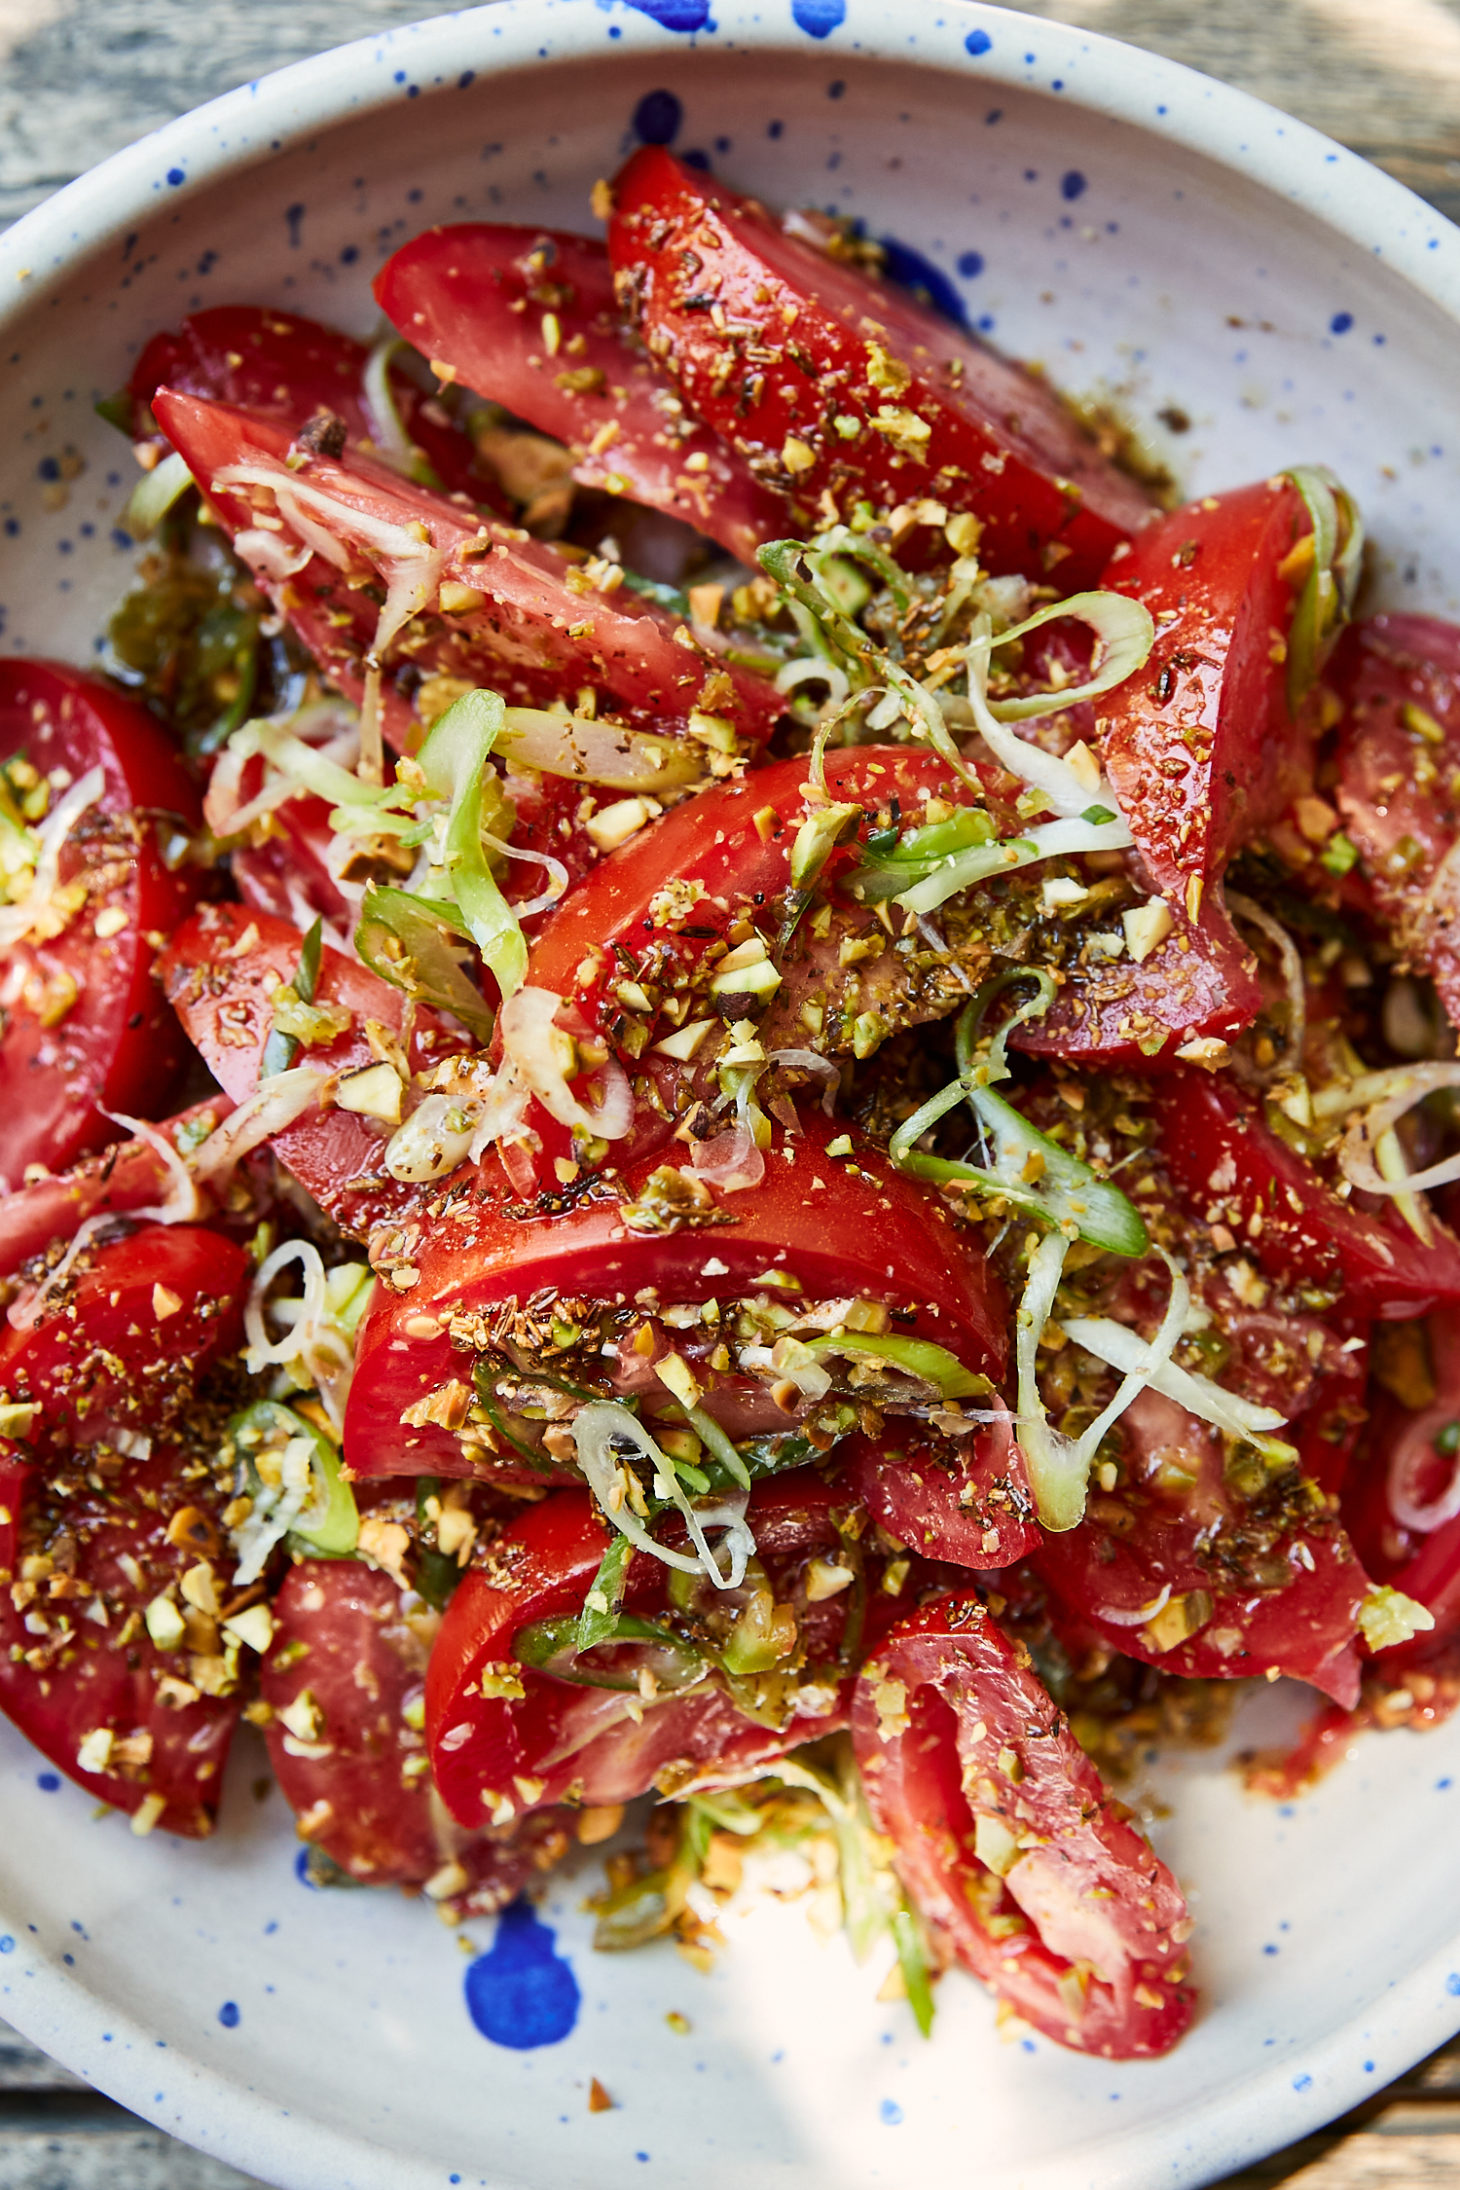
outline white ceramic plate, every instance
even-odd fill
[[[1298,124],[1185,70],[1080,32],[951,0],[507,0],[358,44],[247,87],[119,155],[0,238],[0,646],[86,658],[129,565],[114,528],[134,472],[122,442],[92,416],[149,333],[204,302],[272,300],[366,331],[369,275],[391,247],[431,220],[478,216],[584,225],[588,191],[646,132],[708,154],[726,177],[779,203],[822,202],[923,253],[949,279],[976,324],[1077,392],[1115,394],[1195,489],[1235,482],[1298,459],[1331,462],[1360,496],[1379,542],[1385,598],[1446,613],[1460,606],[1460,482],[1450,435],[1460,300],[1460,235],[1399,187]],[[1304,2132],[1398,2072],[1460,2024],[1460,1723],[1432,1737],[1371,1737],[1319,1791],[1285,1810],[1249,1801],[1215,1758],[1170,1764],[1158,1844],[1192,1891],[1204,2016],[1170,2061],[1116,2069],[996,2035],[989,2003],[969,1981],[946,1981],[932,2045],[792,1909],[763,1904],[729,1922],[734,1945],[707,1979],[665,1949],[614,1961],[590,1953],[580,1877],[559,1884],[536,1931],[498,1944],[566,1957],[582,1997],[572,2034],[533,2051],[489,2043],[466,2013],[462,1948],[419,1903],[304,1887],[281,1801],[252,1797],[263,1757],[245,1743],[213,1844],[137,1842],[0,1730],[0,2006],[24,2031],[108,2091],[194,2143],[293,2190],[579,2190],[664,2184],[740,2190],[748,2170],[785,2190],[977,2180],[985,2189],[1198,2183]],[[592,2076],[619,2104],[588,2114]]]

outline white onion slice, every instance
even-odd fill
[[[215,1189],[222,1184],[246,1154],[296,1121],[319,1097],[328,1076],[302,1066],[269,1077],[200,1145],[190,1160],[195,1179]]]
[[[1184,1370],[1169,1359],[1170,1348],[1180,1334],[1180,1325],[1172,1333],[1164,1360],[1158,1356],[1158,1341],[1147,1342],[1128,1326],[1104,1317],[1078,1317],[1065,1320],[1060,1326],[1066,1335],[1100,1360],[1126,1374],[1117,1400],[1130,1384],[1128,1405],[1142,1388],[1152,1388],[1198,1418],[1239,1439],[1249,1440],[1271,1434],[1285,1424],[1287,1416],[1231,1393],[1205,1376]]]
[[[721,1589],[737,1588],[743,1580],[748,1560],[755,1552],[755,1541],[744,1519],[746,1493],[727,1494],[713,1505],[692,1506],[670,1463],[644,1425],[625,1407],[612,1401],[594,1401],[583,1407],[571,1425],[580,1468],[608,1521],[641,1550],[679,1572],[703,1574]],[[651,1464],[657,1481],[683,1518],[697,1553],[694,1557],[660,1544],[624,1500],[616,1506],[609,1501],[618,1482],[619,1463],[614,1443],[628,1445]],[[710,1526],[725,1530],[720,1547],[727,1560],[723,1569],[704,1532]]]
[[[551,991],[525,986],[504,1002],[498,1020],[504,1051],[521,1081],[559,1123],[610,1140],[621,1138],[631,1129],[634,1113],[632,1089],[622,1066],[610,1057],[597,1075],[600,1098],[599,1106],[590,1108],[572,1094],[555,1051],[561,1036],[554,1023],[564,1000]]]
[[[695,1176],[706,1184],[727,1193],[755,1187],[761,1183],[765,1174],[765,1158],[748,1126],[738,1124],[710,1140],[692,1143],[691,1166]]]
[[[37,855],[30,889],[21,902],[0,906],[0,950],[13,948],[29,936],[45,914],[59,885],[59,860],[62,847],[82,815],[103,796],[106,786],[104,769],[98,764],[87,770],[62,796],[36,829]]]

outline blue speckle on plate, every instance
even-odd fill
[[[983,272],[985,263],[982,253],[972,250],[961,253],[956,262],[957,270],[961,277],[968,279],[975,278]]]
[[[881,2100],[879,2108],[879,2118],[885,2125],[894,2126],[900,2124],[903,2119],[903,2109],[895,2100],[888,2098]]]
[[[1069,170],[1062,177],[1060,187],[1062,199],[1073,202],[1084,194],[1088,186],[1087,179],[1084,174],[1077,170]]]
[[[632,120],[633,131],[642,143],[665,146],[673,142],[682,123],[682,104],[674,93],[665,88],[647,92],[638,102]]]
[[[469,1965],[464,1982],[466,2004],[476,2028],[494,2044],[521,2050],[558,2043],[569,2035],[576,2023],[581,2001],[580,1989],[570,1964],[556,1952],[554,1932],[525,1900],[517,1900],[502,1912],[492,1948]]]
[[[1350,311],[1339,311],[1333,315],[1329,322],[1330,332],[1336,335],[1341,335],[1349,331],[1354,324],[1353,315]]]
[[[7,1934],[0,1937],[0,1954],[9,1954],[15,1952],[16,1942],[12,1935]]]
[[[935,309],[958,324],[967,324],[963,299],[945,272],[920,252],[890,236],[883,236],[878,239],[885,253],[885,272],[892,281],[922,297]]]
[[[1310,2088],[1313,2080],[1310,2074],[1301,2073],[1292,2079],[1292,2087],[1296,2092],[1301,2092]]]
[[[1446,1992],[1453,1996],[1460,1996],[1460,1972],[1452,1972],[1447,1977],[1445,1982]]]
[[[231,2000],[223,2002],[218,2011],[218,2022],[226,2029],[236,2028],[240,2021],[240,2011],[238,2005]]]
[[[814,38],[822,39],[841,26],[846,17],[846,0],[792,0],[792,17],[798,28]]]
[[[626,0],[626,4],[668,30],[685,33],[714,28],[709,11],[709,0]]]
[[[993,42],[991,36],[986,30],[979,28],[969,32],[965,39],[965,50],[973,57],[982,56],[991,50]]]
[[[173,187],[181,186],[186,179],[184,169],[174,167],[168,170],[166,178],[169,185]]]
[[[46,1771],[37,1775],[36,1784],[40,1790],[49,1793],[59,1792],[61,1784],[60,1776],[54,1772]],[[7,534],[19,533],[19,525],[13,520],[9,520],[5,528]]]

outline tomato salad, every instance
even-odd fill
[[[1240,1682],[1290,1676],[1319,1692],[1309,1769],[1365,1721],[1435,1721],[1460,1693],[1460,1303],[1457,913],[1460,633],[1418,617],[1355,619],[1364,571],[1360,513],[1336,478],[1311,466],[1181,505],[1049,389],[888,280],[877,247],[848,225],[772,211],[650,147],[593,195],[607,240],[481,223],[435,228],[396,251],[374,285],[389,331],[373,347],[268,306],[204,310],[152,339],[107,415],[134,440],[145,565],[111,626],[104,676],[29,660],[0,664],[0,1244],[6,1318],[0,1334],[0,1704],[52,1761],[144,1831],[208,1832],[238,1719],[260,1728],[316,1875],[424,1892],[450,1921],[491,1909],[651,1795],[647,1829],[608,1852],[599,1943],[712,1948],[712,1908],[758,1847],[832,1852],[847,1929],[928,2027],[935,1978],[960,1964],[1055,2043],[1112,2058],[1164,2053],[1195,2009],[1182,1890],[1105,1780],[1152,1734],[1217,1730]]]

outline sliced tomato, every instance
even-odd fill
[[[1460,1436],[1460,1332],[1450,1314],[1435,1314],[1416,1333],[1416,1354],[1428,1372],[1428,1393],[1410,1407],[1376,1381],[1370,1395],[1371,1411],[1359,1464],[1345,1499],[1345,1519],[1366,1567],[1377,1581],[1390,1584],[1428,1608],[1437,1623],[1410,1643],[1381,1653],[1385,1665],[1416,1661],[1449,1644],[1460,1629],[1460,1520],[1455,1443]]]
[[[590,1806],[623,1802],[654,1789],[673,1794],[751,1776],[787,1750],[845,1724],[852,1682],[837,1657],[848,1632],[853,1591],[814,1601],[806,1592],[809,1561],[843,1545],[834,1492],[815,1474],[801,1471],[756,1485],[746,1513],[775,1599],[796,1612],[796,1666],[810,1676],[782,1694],[774,1723],[757,1723],[737,1707],[728,1688],[712,1677],[642,1700],[637,1687],[580,1686],[517,1662],[513,1642],[531,1623],[578,1612],[609,1542],[606,1525],[585,1492],[562,1491],[528,1510],[459,1585],[447,1609],[426,1677],[426,1725],[435,1784],[450,1813],[465,1825],[509,1819],[570,1796]],[[654,1621],[665,1615],[666,1568],[637,1553],[630,1564],[624,1604],[630,1615]],[[885,1623],[892,1600],[872,1590],[866,1617]]]
[[[376,277],[373,290],[382,309],[406,338],[454,378],[570,448],[577,482],[657,508],[707,534],[743,563],[753,563],[756,549],[808,520],[787,498],[762,482],[720,436],[687,417],[673,384],[626,335],[616,311],[611,263],[603,243],[571,233],[471,222],[428,230],[397,251]]]
[[[1456,786],[1460,762],[1460,627],[1433,618],[1384,614],[1354,627],[1341,643],[1327,676],[1345,708],[1340,740],[1338,802],[1347,833],[1361,854],[1379,911],[1390,926],[1398,953],[1432,977],[1452,1022],[1460,1026],[1460,897],[1452,855],[1460,828]]]
[[[897,1866],[913,1901],[943,1946],[994,1989],[1001,2002],[1059,2044],[1106,2058],[1141,2058],[1167,2052],[1189,2025],[1194,2005],[1185,1950],[1191,1927],[1176,1879],[1124,1817],[1031,1668],[1027,1650],[1005,1638],[976,1595],[938,1597],[898,1625],[861,1672],[853,1705],[852,1734],[874,1824],[893,1841]]]
[[[1237,934],[1218,893],[1205,900],[1194,923],[1179,906],[1170,907],[1174,919],[1168,936],[1138,965],[1123,956],[1106,960],[1087,947],[1065,970],[1059,995],[1044,1018],[1021,1027],[1013,1038],[1014,1045],[1034,1055],[1061,1057],[1093,1067],[1167,1071],[1177,1064],[1180,1050],[1192,1040],[1233,1039],[1256,1020],[1264,1000],[1256,959]]]
[[[372,1021],[389,1038],[398,1038],[405,1020],[406,998],[357,961],[327,947],[323,949],[315,1001],[345,1006],[352,1024],[332,1042],[298,1053],[295,1065],[319,1069],[325,1102],[271,1138],[279,1159],[344,1229],[363,1239],[374,1226],[420,1207],[422,1193],[391,1178],[380,1163],[391,1127],[379,1119],[336,1106],[333,1077],[365,1067],[381,1053],[368,1034]],[[273,1021],[272,993],[297,973],[303,940],[297,929],[238,903],[206,906],[174,937],[162,960],[162,980],[189,1036],[234,1103],[254,1094]],[[411,1017],[408,1064],[422,1071],[463,1049],[467,1037],[423,1007]]]
[[[60,850],[52,936],[33,935],[4,951],[0,975],[0,1186],[17,1188],[30,1165],[60,1171],[117,1134],[106,1110],[154,1116],[165,1107],[186,1058],[186,1045],[152,975],[158,937],[174,929],[196,901],[204,877],[196,867],[169,868],[162,855],[163,836],[198,826],[198,793],[156,722],[141,706],[99,681],[56,663],[16,658],[0,662],[0,762],[23,763],[53,782],[52,804],[94,767],[103,770],[101,796],[79,817]]]
[[[115,1214],[120,1217],[163,1202],[172,1179],[166,1165],[150,1142],[136,1137],[85,1160],[64,1174],[48,1175],[0,1199],[0,1280],[13,1278],[22,1265],[57,1242],[70,1241],[82,1223],[92,1216]],[[234,1106],[221,1092],[154,1128],[175,1148],[184,1147],[225,1120]]]
[[[958,1441],[900,1438],[893,1424],[884,1438],[850,1437],[837,1457],[845,1457],[848,1482],[873,1518],[890,1534],[925,1557],[975,1569],[1005,1568],[1038,1549],[1042,1541],[1023,1460],[1007,1418]]]
[[[292,1566],[272,1604],[276,1630],[261,1675],[260,1696],[273,1712],[266,1734],[274,1776],[296,1816],[299,1836],[363,1884],[430,1887],[434,1897],[465,1913],[482,1914],[502,1906],[565,1852],[572,1836],[568,1815],[549,1808],[507,1827],[463,1831],[447,1816],[433,1792],[420,1715],[436,1616],[386,1574],[354,1560],[311,1560]]]
[[[1307,1681],[1347,1707],[1358,1696],[1357,1618],[1369,1581],[1332,1509],[1337,1504],[1295,1469],[1248,1499],[1229,1482],[1222,1435],[1153,1390],[1146,1390],[1122,1416],[1122,1481],[1115,1492],[1092,1491],[1084,1522],[1073,1531],[1046,1536],[1035,1565],[1054,1593],[1112,1648],[1191,1679],[1283,1674]]]
[[[1189,1214],[1206,1224],[1222,1224],[1270,1278],[1326,1294],[1334,1304],[1357,1314],[1400,1320],[1460,1298],[1460,1240],[1436,1219],[1432,1222],[1433,1240],[1423,1244],[1393,1208],[1365,1209],[1358,1198],[1341,1201],[1305,1159],[1266,1124],[1257,1108],[1224,1077],[1183,1070],[1161,1080],[1153,1091],[1162,1156],[1174,1189]]]
[[[563,1319],[589,1316],[596,1304],[638,1305],[647,1320],[660,1307],[770,1292],[785,1301],[862,1300],[887,1306],[896,1334],[942,1346],[973,1374],[999,1375],[1005,1350],[1004,1310],[998,1286],[971,1234],[962,1231],[939,1199],[896,1170],[872,1144],[852,1135],[849,1157],[827,1153],[843,1126],[816,1116],[769,1150],[762,1182],[698,1208],[698,1221],[653,1229],[652,1206],[671,1207],[656,1155],[569,1205],[524,1218],[465,1188],[393,1237],[378,1234],[372,1252],[386,1279],[362,1321],[345,1427],[345,1455],[356,1474],[505,1472],[484,1414],[468,1415],[472,1366],[497,1312],[529,1307],[540,1321],[552,1299],[566,1302]],[[706,1410],[742,1435],[746,1377],[695,1360]],[[644,1383],[656,1383],[645,1359]]]
[[[385,649],[382,707],[385,736],[400,751],[419,745],[422,731],[412,697],[429,678],[497,690],[514,703],[576,702],[590,686],[608,712],[657,729],[683,729],[696,711],[714,715],[753,743],[767,736],[784,709],[780,693],[630,589],[596,592],[558,549],[491,522],[362,458],[315,457],[304,469],[289,469],[289,431],[268,418],[163,389],[153,408],[264,591],[279,607],[326,674],[352,700],[360,700],[380,621],[379,588],[398,580],[415,606]],[[252,484],[217,483],[235,465],[260,474]],[[255,519],[276,512],[282,531],[260,531]],[[290,484],[323,501],[290,499]],[[289,519],[289,508],[304,509],[303,527]]]
[[[698,416],[719,432],[766,483],[847,517],[863,497],[883,507],[929,498],[982,520],[979,558],[991,570],[1052,574],[1072,590],[1093,582],[1115,547],[1151,515],[1140,489],[1106,463],[1048,387],[887,284],[827,255],[777,224],[759,207],[653,146],[636,153],[617,179],[609,240],[620,304]]]
[[[1235,848],[1274,819],[1312,777],[1312,731],[1293,717],[1287,700],[1287,644],[1301,572],[1294,551],[1312,531],[1312,517],[1292,480],[1281,477],[1183,505],[1117,551],[1102,583],[1145,604],[1156,623],[1155,645],[1142,670],[1117,689],[1105,705],[1104,762],[1137,845],[1158,886],[1194,914]]]
[[[274,417],[296,432],[322,413],[332,413],[343,426],[350,443],[368,456],[392,445],[392,423],[376,416],[364,380],[371,353],[367,346],[331,328],[276,307],[235,304],[210,308],[182,319],[177,328],[155,335],[141,352],[128,385],[134,408],[133,436],[153,435],[152,398],[163,387]],[[506,507],[491,475],[478,463],[470,437],[392,360],[385,372],[399,432],[412,447],[415,477],[428,470],[447,492],[463,492],[501,512]]]
[[[242,1343],[242,1305],[253,1267],[239,1244],[202,1226],[148,1224],[107,1245],[86,1246],[55,1291],[22,1288],[0,1330],[0,1404],[37,1405],[43,1410],[25,1433],[25,1457],[125,1434],[150,1436],[189,1407],[197,1379],[204,1369]]]
[[[145,1609],[162,1595],[180,1615],[193,1610],[180,1595],[181,1577],[219,1548],[214,1516],[219,1502],[204,1467],[178,1448],[165,1445],[140,1461],[102,1452],[82,1470],[0,1463],[0,1639],[0,1708],[53,1764],[102,1802],[137,1817],[137,1825],[199,1838],[212,1830],[227,1752],[243,1698],[236,1693],[210,1693],[197,1676],[213,1680],[225,1667],[214,1620],[195,1612],[178,1649],[160,1650],[144,1622]]]

